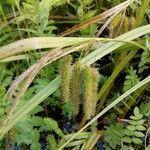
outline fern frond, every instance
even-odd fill
[[[139,82],[139,79],[137,73],[136,75],[136,70],[133,70],[132,66],[128,72],[128,76],[127,74],[126,79],[124,83],[123,91],[125,92],[131,88],[132,87]]]
[[[139,68],[138,72],[141,73],[145,70],[149,68],[150,60],[150,51],[143,51],[141,58],[141,60],[138,67],[139,67]]]

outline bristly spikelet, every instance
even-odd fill
[[[95,114],[97,101],[98,99],[98,89],[99,77],[99,73],[97,69],[96,68],[92,68],[92,88],[93,102],[92,101],[93,109],[92,116],[96,115]]]
[[[84,103],[84,112],[87,120],[88,120],[92,117],[91,116],[93,110],[91,109],[93,109],[91,104],[92,102],[92,89],[91,91],[92,84],[91,69],[90,67],[86,67],[85,72],[85,78],[84,82],[85,86],[84,101],[83,105]]]
[[[98,73],[96,69],[94,69],[96,68],[86,67],[85,72],[85,86],[84,101],[84,112],[87,120],[91,119],[91,117],[95,115],[96,105],[97,101],[97,97],[98,81]]]
[[[71,70],[70,65],[71,67],[72,57],[70,55],[66,56],[63,60],[63,63],[60,69],[61,79],[61,97],[62,101],[67,102],[69,101],[70,97],[70,82],[71,74]]]
[[[132,15],[130,18],[129,16],[129,23],[130,21],[129,28],[131,31],[135,26],[135,19]]]
[[[129,21],[128,17],[125,16],[124,21],[123,19],[123,23],[122,32],[125,33],[129,30]]]
[[[81,63],[77,62],[74,67],[71,80],[70,87],[71,87],[70,90],[70,98],[72,103],[73,109],[74,114],[77,115],[79,111],[80,103],[80,96],[79,92],[80,84],[80,75],[81,71],[80,64]]]

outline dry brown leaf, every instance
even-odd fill
[[[132,0],[128,0],[124,2],[108,10],[107,10],[104,12],[98,15],[91,18],[92,19],[87,20],[84,22],[80,24],[76,25],[69,29],[57,35],[58,36],[65,36],[80,30],[85,28],[92,24],[103,20],[106,19],[106,18],[111,16],[115,14],[116,13],[118,13],[122,11],[127,7],[134,1]]]

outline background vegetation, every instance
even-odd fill
[[[149,95],[150,91],[149,81],[150,49],[150,0],[62,0],[0,0],[0,150],[15,150],[60,150],[64,149],[83,150],[148,150],[150,149],[150,99]]]

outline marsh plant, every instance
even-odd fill
[[[91,0],[22,0],[0,0],[0,150],[21,149],[42,150],[60,150],[64,149],[85,150],[111,149],[124,150],[139,150],[143,149],[148,150],[150,146],[150,109],[149,84],[150,78],[149,74],[150,54],[150,0]]]

